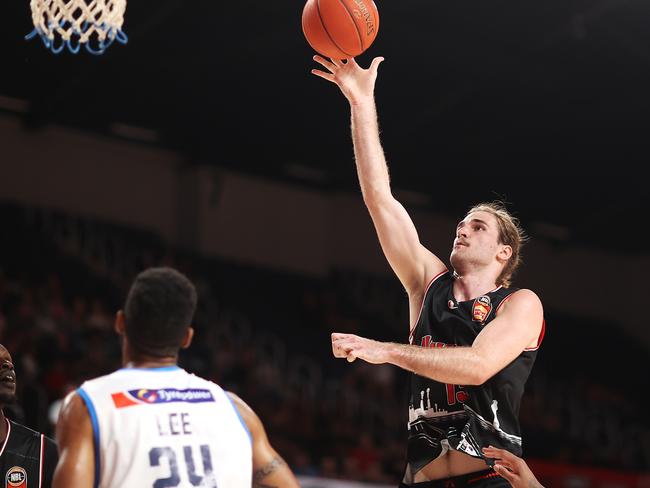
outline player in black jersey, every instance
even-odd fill
[[[16,383],[16,377],[12,359],[10,354],[4,346],[0,344],[0,480],[1,486],[9,488],[50,488],[58,457],[56,444],[49,438],[24,426],[9,420],[4,415],[3,408],[15,401]]]
[[[375,58],[368,69],[362,69],[353,58],[342,61],[315,56],[314,60],[326,69],[311,72],[336,84],[350,103],[356,165],[364,200],[373,220],[384,254],[409,295],[411,328],[408,345],[383,343],[349,334],[332,334],[333,355],[351,360],[358,358],[375,364],[390,363],[412,372],[407,461],[402,486],[434,487],[439,486],[509,486],[508,482],[488,467],[493,463],[481,451],[490,444],[521,456],[521,440],[518,421],[519,402],[543,334],[543,307],[537,295],[530,290],[509,288],[510,279],[520,260],[519,252],[525,237],[517,222],[501,204],[491,203],[474,206],[458,224],[450,258],[452,270],[421,244],[416,230],[407,212],[391,193],[389,174],[379,137],[374,91],[378,68],[384,58]]]

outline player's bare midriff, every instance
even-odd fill
[[[478,459],[457,451],[450,450],[427,465],[415,475],[414,482],[422,482],[447,478],[485,470],[488,466],[482,459]]]

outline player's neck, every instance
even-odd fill
[[[494,276],[483,273],[469,273],[461,275],[457,273],[454,273],[455,280],[453,286],[453,290],[454,298],[459,302],[473,299],[479,296],[484,295],[496,289],[497,287]]]
[[[165,367],[176,366],[178,362],[178,353],[164,356],[159,356],[148,354],[139,350],[139,348],[135,348],[126,340],[124,340],[122,346],[122,363],[123,367],[148,369]]]
[[[131,361],[123,360],[123,367],[127,368],[148,369],[162,368],[164,367],[177,366],[177,360],[171,360],[167,361],[160,358],[155,359],[157,360],[141,360]]]
[[[124,367],[133,368],[139,368],[148,369],[165,367],[176,366],[178,361],[178,355],[161,357],[148,355],[143,353],[135,352],[127,349],[124,353],[122,362]]]

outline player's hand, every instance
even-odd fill
[[[346,358],[350,363],[358,358],[372,364],[382,364],[388,362],[388,352],[389,344],[368,339],[351,334],[335,333],[331,334],[333,355],[338,358]]]
[[[505,450],[491,447],[483,448],[483,452],[486,457],[495,459],[495,463],[493,468],[499,475],[507,480],[511,484],[513,488],[544,488],[536,478],[524,460]]]
[[[373,99],[375,83],[377,76],[378,66],[385,59],[382,57],[377,57],[373,59],[369,68],[365,69],[361,68],[356,62],[354,58],[349,58],[345,60],[327,59],[316,54],[313,59],[328,71],[313,69],[311,73],[336,84],[351,104],[356,105]]]

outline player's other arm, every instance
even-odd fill
[[[357,358],[374,364],[389,363],[420,375],[442,383],[462,385],[481,385],[508,365],[527,348],[535,347],[540,336],[543,323],[543,311],[541,301],[531,290],[519,290],[511,295],[503,305],[496,318],[483,328],[470,347],[425,348],[418,346],[379,342],[349,334],[332,334],[332,346],[335,357],[346,357],[350,362]]]
[[[486,457],[495,459],[494,470],[511,484],[513,488],[545,488],[539,482],[525,461],[521,458],[503,449],[491,447],[482,449]]]
[[[299,488],[300,486],[291,469],[271,445],[261,420],[245,402],[235,394],[228,392],[229,396],[235,405],[251,434],[253,446],[253,488]]]
[[[345,62],[337,60],[328,60],[316,55],[314,59],[329,71],[312,70],[313,73],[336,84],[351,104],[352,134],[357,172],[364,201],[372,218],[383,251],[389,263],[410,296],[418,296],[431,278],[446,268],[444,264],[421,244],[416,230],[410,217],[404,208],[392,195],[388,169],[384,153],[380,141],[376,107],[374,99],[374,89],[378,67],[383,58],[375,58],[368,69],[362,69],[352,57]]]
[[[88,411],[84,402],[76,392],[72,392],[66,397],[59,416],[56,428],[56,434],[59,451],[59,459],[54,475],[52,488],[93,488],[94,482],[95,460],[94,456],[93,431]]]

